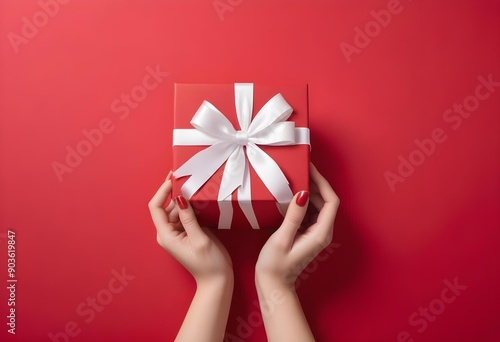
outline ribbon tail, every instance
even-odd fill
[[[251,199],[251,183],[248,162],[245,158],[245,167],[244,174],[243,183],[238,189],[238,201],[239,205],[248,221],[253,229],[260,229],[252,204]]]
[[[244,149],[239,146],[231,155],[228,159],[224,168],[224,172],[219,192],[218,199],[220,215],[218,225],[219,229],[228,229],[231,225],[233,214],[233,209],[231,199],[233,191],[238,187],[238,202],[242,210],[253,229],[260,229],[251,203],[251,191],[248,162],[245,157]]]
[[[227,159],[237,146],[230,142],[223,141],[210,146],[196,154],[176,170],[173,172],[174,177],[179,178],[190,175],[191,176],[183,185],[181,189],[184,196],[189,200],[220,167]]]
[[[243,148],[239,145],[230,155],[226,162],[218,194],[219,218],[218,229],[229,229],[231,225],[233,214],[233,209],[231,200],[231,196],[235,189],[239,187],[243,183],[245,159]]]
[[[231,195],[237,188],[243,184],[243,180],[245,171],[245,156],[243,148],[238,145],[237,146],[226,161],[218,195],[218,201],[221,201],[231,196]]]
[[[282,203],[276,202],[276,205],[280,213],[283,217],[285,217],[287,209],[288,209],[289,203]]]
[[[289,186],[287,179],[278,165],[272,158],[256,145],[253,143],[247,143],[247,155],[250,163],[267,188],[277,201],[279,203],[284,204],[288,204],[294,196]]]
[[[219,213],[220,211],[219,216],[218,229],[230,229],[233,215],[233,209],[231,201],[231,196],[230,196],[222,201],[218,201]]]

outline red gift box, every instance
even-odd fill
[[[241,130],[237,117],[235,101],[235,84],[175,84],[174,121],[174,140],[176,135],[175,130],[184,129],[195,131],[191,121],[204,101],[208,101],[223,114],[236,130]],[[309,160],[310,146],[306,143],[278,146],[257,144],[259,148],[272,158],[280,168],[287,180],[292,194],[302,190],[309,190]],[[308,106],[307,85],[291,85],[273,86],[256,84],[253,88],[253,100],[252,121],[259,111],[271,98],[280,93],[294,111],[286,121],[295,122],[295,128],[306,129],[308,138]],[[189,200],[195,211],[200,224],[209,227],[218,227],[220,213],[218,201],[218,195],[222,180],[223,172],[227,162],[224,162],[206,182],[192,196]],[[253,166],[249,164],[249,174],[251,185],[251,204],[260,228],[275,228],[279,227],[283,219],[273,195],[256,172]],[[173,169],[177,170],[186,162],[195,155],[208,147],[199,145],[179,145],[174,142],[173,151]],[[230,226],[219,226],[219,228],[243,229],[252,227],[238,204],[237,190],[231,196],[233,212]],[[173,198],[181,194],[181,188],[190,176],[174,177],[172,194]],[[244,147],[246,157],[248,147]],[[183,190],[185,197],[187,191]]]

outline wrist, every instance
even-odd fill
[[[291,303],[296,303],[298,299],[294,284],[286,284],[273,277],[256,276],[256,287],[260,309],[263,317],[268,319],[276,314],[280,315],[283,314],[283,310],[289,307]]]
[[[295,293],[295,278],[282,277],[275,275],[268,275],[256,273],[255,278],[255,282],[257,291],[259,296],[268,296],[277,292],[288,293]]]
[[[202,277],[196,280],[197,290],[218,291],[228,292],[228,291],[232,292],[234,285],[234,276],[232,270],[227,270],[225,272],[213,275]]]

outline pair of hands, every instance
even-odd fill
[[[272,234],[261,250],[256,266],[255,280],[260,300],[266,300],[275,293],[290,297],[289,304],[298,303],[295,292],[295,281],[307,264],[323,250],[333,239],[333,225],[339,203],[339,199],[325,178],[324,178],[311,163],[310,171],[311,179],[310,194],[304,191],[297,193],[291,201],[283,222],[277,231]],[[200,227],[190,204],[181,196],[172,201],[165,207],[168,198],[172,190],[171,173],[149,203],[151,215],[157,230],[157,241],[166,250],[192,274],[197,283],[197,289],[219,288],[232,294],[233,282],[232,260],[226,249],[209,229]],[[272,335],[276,335],[276,340],[283,340],[283,331],[272,334],[267,330],[280,330],[279,323],[270,316],[264,319],[269,341],[273,340]],[[298,318],[297,325],[308,325],[303,315]],[[306,332],[302,341],[313,340],[312,334]],[[303,222],[308,210],[310,224],[303,226]],[[297,309],[302,313],[299,302]],[[290,341],[300,338],[296,335]],[[273,325],[278,325],[277,329],[272,329]],[[287,325],[294,320],[292,316]],[[309,202],[314,206],[308,207]]]

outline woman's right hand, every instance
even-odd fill
[[[311,194],[305,191],[297,193],[290,204],[283,222],[279,229],[270,237],[261,250],[256,266],[255,281],[268,341],[273,342],[287,341],[292,342],[307,342],[314,341],[314,337],[307,322],[295,290],[295,281],[304,268],[332,241],[333,233],[333,226],[339,203],[339,199],[325,178],[321,176],[315,167],[311,164],[310,170],[311,176]],[[318,212],[317,221],[303,230],[301,226],[308,207],[309,200]]]
[[[304,191],[297,193],[290,204],[283,222],[279,229],[271,236],[261,250],[256,266],[256,282],[261,283],[272,283],[276,285],[293,286],[298,276],[307,265],[315,257],[332,241],[333,233],[333,226],[339,204],[339,199],[328,182],[311,163],[310,171],[311,175],[311,194]],[[317,220],[311,226],[300,229],[310,200],[318,213]]]

